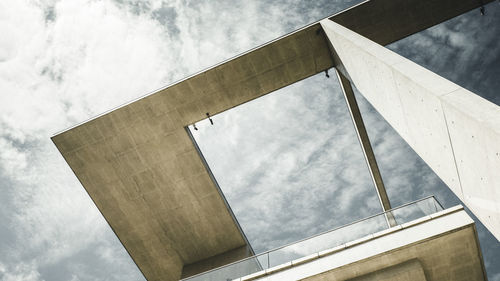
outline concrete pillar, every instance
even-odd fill
[[[333,48],[334,56],[339,59],[340,69],[345,70],[353,83],[362,94],[415,151],[468,207],[495,236],[500,241],[500,107],[451,82],[370,40],[328,19],[320,22]]]
[[[355,128],[369,171],[381,205],[384,212],[391,210],[391,205],[377,163],[362,117],[350,82],[342,73],[336,70],[336,73],[348,107],[349,112]],[[397,226],[397,224],[392,213],[388,212],[385,217],[389,227]]]

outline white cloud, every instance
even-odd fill
[[[76,257],[85,251],[99,248],[101,252],[111,251],[116,255],[123,255],[125,259],[117,258],[111,263],[109,257],[101,256],[102,260],[120,267],[126,265],[129,278],[138,278],[140,274],[114,236],[105,222],[50,141],[49,136],[58,130],[94,115],[162,85],[168,77],[168,63],[175,55],[166,51],[162,27],[148,17],[140,17],[118,8],[110,1],[54,1],[55,21],[45,22],[44,14],[45,5],[19,1],[3,2],[0,11],[0,28],[4,30],[0,47],[0,174],[8,178],[9,184],[0,183],[9,196],[2,200],[8,200],[11,222],[5,227],[16,236],[15,244],[3,249],[0,259],[9,271],[1,279],[35,280],[41,276],[39,271],[59,263],[63,273],[66,260]],[[87,280],[96,278],[91,275]],[[26,260],[29,265],[23,265]]]
[[[9,176],[15,177],[18,173],[24,171],[28,164],[27,161],[27,156],[25,152],[16,147],[10,142],[4,138],[0,138],[0,164],[3,171]]]
[[[20,263],[14,266],[9,267],[4,265],[0,261],[0,277],[2,281],[40,281],[45,280],[40,277],[40,274],[35,267],[31,264]]]

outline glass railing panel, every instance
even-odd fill
[[[205,273],[184,279],[182,280],[199,281],[224,281],[236,279],[242,276],[245,276],[262,270],[268,268],[268,259],[267,254],[264,254],[239,261],[235,263],[212,270]]]
[[[355,240],[376,232],[386,229],[387,225],[384,214],[381,214],[365,220],[336,229],[295,243],[270,252],[269,253],[269,258],[271,267],[275,266],[319,252],[323,250],[333,248],[353,240]]]
[[[321,251],[333,248],[351,241],[359,239],[369,235],[389,228],[390,221],[399,225],[437,212],[443,209],[434,197],[429,197],[410,203],[383,213],[378,214],[352,223],[308,238],[240,261],[188,278],[183,281],[224,281],[231,280],[292,261]]]
[[[434,213],[438,211],[443,210],[442,209],[437,202],[433,196],[428,198],[424,199],[405,206],[400,208],[393,209],[389,212],[394,216],[397,224],[401,224],[412,221],[417,219]]]

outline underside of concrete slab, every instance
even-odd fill
[[[374,271],[358,277],[346,280],[347,281],[427,281],[421,262],[417,259],[412,259],[389,267],[388,267]]]
[[[247,255],[251,250],[221,191],[216,184],[185,127],[206,117],[206,113],[214,115],[335,66],[326,40],[319,23],[315,23],[169,86],[149,95],[54,136],[53,141],[107,221],[140,269],[148,280],[178,280],[185,265],[192,265],[216,255],[227,263],[232,259],[221,258],[221,254],[245,247]],[[372,0],[330,17],[381,44],[389,43],[443,21],[480,5],[477,0],[408,0],[404,1]],[[229,255],[235,259],[239,255]]]

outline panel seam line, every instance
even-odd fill
[[[446,131],[450,145],[451,151],[453,156],[453,160],[455,165],[455,169],[457,174],[459,184],[462,197],[463,198],[461,199],[465,201],[465,196],[463,190],[463,188],[459,171],[458,166],[457,160],[455,154],[454,147],[453,149],[453,144],[451,139],[450,132],[446,115],[443,105],[443,103],[442,99],[439,99],[440,105],[442,112],[444,120],[446,127]]]

